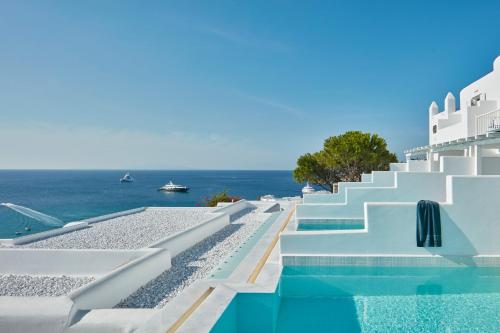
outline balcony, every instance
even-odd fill
[[[483,135],[494,132],[500,132],[500,109],[493,111],[477,116],[476,117],[476,136]]]

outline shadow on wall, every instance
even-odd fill
[[[475,264],[472,257],[478,254],[477,250],[469,239],[448,214],[446,207],[442,206],[440,208],[442,235],[442,247],[426,247],[425,249],[432,254],[441,256],[457,264],[461,264],[470,266],[474,266]],[[457,254],[453,255],[448,255],[442,252],[448,252],[450,248]],[[459,253],[455,251],[461,251]]]

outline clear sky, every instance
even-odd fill
[[[433,99],[442,107],[445,94],[450,90],[457,96],[462,87],[491,71],[494,58],[500,54],[500,1],[127,1],[28,1],[0,0],[0,168],[235,169],[292,169],[299,154],[319,150],[325,138],[350,130],[374,131],[387,139],[390,149],[402,156],[402,149],[427,144],[427,108]]]

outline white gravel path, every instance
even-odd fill
[[[15,275],[10,274],[6,275],[0,275],[0,296],[57,296],[66,295],[72,291],[84,285],[93,281],[94,277],[79,277],[57,276],[44,276],[22,275]]]
[[[153,280],[143,286],[116,306],[122,308],[162,308],[170,300],[194,282],[198,280],[206,278],[227,256],[233,252],[255,232],[258,228],[270,215],[269,213],[262,213],[262,209],[248,209],[243,211],[236,216],[232,216],[232,223],[226,227],[172,259],[172,267]]]
[[[149,208],[142,212],[116,218],[93,224],[91,228],[84,229],[61,235],[25,245],[22,247],[37,248],[66,249],[136,249],[145,247],[169,235],[180,231],[200,223],[208,217],[204,215],[214,209],[210,208]]]

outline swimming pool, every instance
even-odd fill
[[[288,266],[283,269],[280,281],[275,293],[238,293],[212,329],[214,333],[227,332],[379,332],[500,332],[500,268],[474,267],[453,268],[449,267],[376,267]]]
[[[302,231],[325,230],[343,230],[364,229],[364,219],[351,218],[347,219],[340,219],[297,219],[297,231]]]

